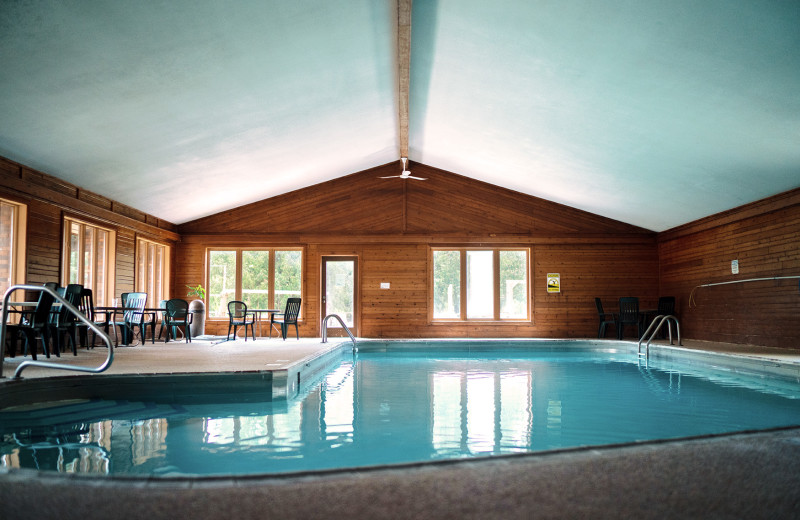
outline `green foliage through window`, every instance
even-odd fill
[[[241,250],[236,249],[225,251],[209,251],[208,296],[208,316],[220,318],[227,317],[227,303],[232,300],[240,300],[245,302],[249,308],[267,309],[272,308],[283,310],[289,297],[300,297],[302,290],[302,250],[277,250],[273,249]]]

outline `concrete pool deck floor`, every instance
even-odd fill
[[[299,475],[193,479],[148,479],[98,478],[0,469],[0,518],[177,518],[269,517],[271,513],[282,518],[774,518],[800,518],[800,427],[770,431],[577,449],[488,459],[326,472]],[[275,339],[218,343],[207,341],[159,343],[117,348],[113,364],[106,374],[264,370],[295,363],[343,342],[338,337],[323,345],[318,338],[285,341]],[[767,359],[791,364],[800,363],[800,351],[683,341],[685,348]],[[63,354],[56,362],[97,366],[106,358],[106,349],[78,350],[78,356]],[[31,367],[22,372],[24,378],[67,376],[72,373]],[[10,378],[22,357],[4,361],[3,376]]]

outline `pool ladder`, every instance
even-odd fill
[[[353,351],[356,352],[357,350],[357,343],[355,338],[347,326],[339,315],[335,314],[329,314],[323,319],[322,324],[322,338],[321,343],[327,343],[327,323],[330,318],[335,318],[346,332],[350,338],[353,344]]]
[[[638,355],[642,356],[641,347],[643,342],[647,337],[645,356],[649,358],[649,348],[650,344],[663,325],[667,323],[668,328],[670,345],[673,345],[672,322],[675,323],[677,335],[678,345],[682,346],[679,323],[677,318],[673,315],[659,315],[654,318],[645,332],[639,340],[638,345]],[[652,334],[649,333],[653,330]],[[650,335],[648,339],[648,334]]]
[[[106,344],[108,351],[107,359],[98,367],[90,367],[75,365],[64,365],[51,362],[28,360],[22,362],[15,371],[14,378],[21,378],[21,373],[26,367],[31,366],[64,370],[94,373],[100,373],[110,367],[114,356],[114,346],[108,335],[93,322],[87,319],[81,311],[50,288],[45,286],[31,285],[13,285],[5,292],[2,302],[2,322],[0,322],[0,356],[0,378],[2,378],[2,360],[5,354],[5,345],[7,330],[9,299],[12,293],[18,290],[23,290],[41,292],[46,292],[53,297],[55,302],[68,309],[78,320],[82,322],[98,336]],[[36,344],[28,346],[32,349],[38,348]]]

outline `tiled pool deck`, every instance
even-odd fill
[[[157,479],[95,478],[0,470],[0,518],[176,518],[264,517],[267,510],[282,518],[615,518],[800,518],[800,427],[781,430],[597,448],[586,448],[485,460],[461,461],[275,477],[184,479]],[[318,339],[272,340],[226,342],[204,341],[148,344],[117,349],[109,374],[129,374],[281,370],[343,343],[339,337],[324,345]],[[685,349],[726,353],[778,363],[800,364],[800,351],[684,341]],[[57,362],[97,366],[106,359],[106,348],[63,355]],[[68,376],[73,373],[32,367],[23,371],[23,378]],[[3,376],[11,378],[22,357],[4,361]]]

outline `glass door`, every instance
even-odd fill
[[[342,319],[353,334],[357,336],[357,297],[356,293],[357,267],[357,257],[322,257],[322,285],[323,289],[322,300],[322,318],[331,314],[337,314]],[[345,334],[338,321],[331,318],[328,322],[328,336],[340,336]]]

